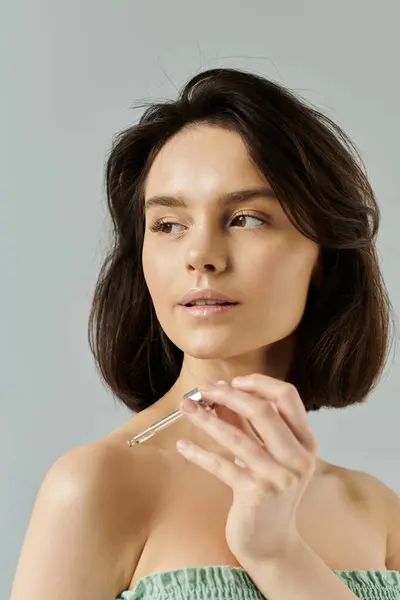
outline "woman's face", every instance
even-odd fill
[[[311,277],[318,258],[319,246],[305,237],[291,224],[272,192],[261,193],[241,202],[228,201],[228,194],[249,190],[271,190],[268,181],[250,160],[246,147],[239,134],[213,125],[201,124],[180,131],[164,145],[153,162],[145,185],[146,225],[142,256],[145,278],[161,326],[170,340],[186,354],[198,358],[232,358],[258,351],[290,335],[297,327],[303,315]],[[183,296],[193,288],[198,289],[210,288],[227,296],[237,304],[229,309],[207,317],[197,315],[180,304]],[[181,205],[177,206],[165,200],[166,196],[179,200]],[[164,197],[164,205],[158,203],[160,196]]]

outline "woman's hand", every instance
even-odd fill
[[[203,429],[220,444],[233,453],[238,460],[234,463],[207,451],[190,442],[184,450],[177,441],[177,448],[186,458],[217,477],[233,489],[233,502],[226,522],[226,538],[230,550],[241,564],[252,563],[278,558],[292,550],[301,539],[296,524],[296,511],[315,470],[318,454],[318,442],[310,428],[303,402],[294,386],[271,377],[255,374],[233,380],[231,385],[211,384],[199,387],[204,399],[214,403],[215,414],[206,411],[191,400],[182,402],[181,408],[190,421]],[[187,405],[195,407],[194,412],[186,412]]]

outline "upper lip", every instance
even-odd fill
[[[221,302],[237,303],[235,301],[223,294],[212,289],[208,288],[206,289],[201,289],[193,290],[184,295],[180,302],[181,305],[185,305],[196,301],[207,300],[213,300]]]

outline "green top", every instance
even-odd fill
[[[183,568],[154,573],[144,576],[138,580],[133,590],[125,591],[115,600],[265,600],[263,596],[243,568],[224,565],[213,565],[208,566]],[[381,570],[334,570],[335,573],[357,597],[363,600],[400,600],[400,572]]]

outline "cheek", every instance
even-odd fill
[[[309,245],[302,246],[280,243],[270,247],[261,249],[252,256],[243,256],[242,269],[246,287],[254,298],[261,297],[273,304],[278,305],[282,303],[287,305],[303,304],[307,296],[311,277],[318,253],[316,247]]]
[[[176,270],[169,254],[165,252],[156,251],[152,244],[145,240],[143,245],[142,258],[142,265],[145,279],[148,289],[156,308],[160,304],[160,300],[165,297],[165,293],[173,279],[173,274]]]

